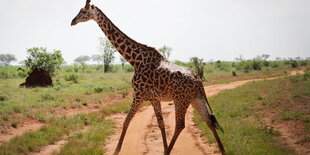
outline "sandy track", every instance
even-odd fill
[[[163,147],[161,134],[157,124],[157,122],[152,106],[148,106],[138,111],[135,116],[131,122],[126,135],[124,141],[122,149],[120,153],[122,155],[127,155],[148,154],[152,155],[163,154]],[[176,142],[171,154],[184,155],[193,154],[197,155],[214,154],[219,154],[219,152],[216,143],[210,144],[199,134],[201,133],[194,123],[192,119],[193,115],[193,108],[190,106],[187,112],[186,117],[186,126],[180,135]],[[232,82],[227,84],[219,84],[205,87],[205,90],[208,97],[213,96],[224,90],[233,89],[237,87],[252,81],[269,80],[286,77],[285,75],[280,77],[269,78],[261,79],[255,79]],[[169,102],[162,102],[162,110],[163,112],[168,143],[169,143],[174,131],[175,121],[174,106],[167,103]],[[117,131],[106,144],[107,154],[113,154],[114,150],[116,147],[122,128],[122,124],[125,118],[125,114],[121,115],[110,116],[117,124]],[[292,71],[290,75],[286,75],[288,76],[292,75],[303,74],[303,71]]]

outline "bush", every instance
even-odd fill
[[[17,72],[16,67],[8,66],[0,66],[0,77],[1,79],[5,79],[17,77]]]
[[[111,87],[95,87],[94,90],[96,93],[100,93],[105,91],[106,92],[114,91],[113,90],[113,88]]]
[[[248,60],[244,62],[242,68],[245,73],[248,73],[251,69],[251,64],[252,66],[251,61],[252,60]]]
[[[47,93],[41,95],[41,101],[55,100],[55,97],[51,94],[47,92]]]
[[[47,49],[42,47],[38,48],[39,47],[32,47],[34,48],[27,49],[28,55],[29,55],[25,61],[25,64],[29,71],[29,73],[33,72],[35,70],[43,70],[49,73],[51,75],[49,76],[54,76],[57,69],[60,69],[60,66],[64,61],[63,57],[62,59],[61,51],[59,50],[55,51],[52,53],[47,52]]]
[[[4,101],[8,100],[8,96],[4,94],[0,94],[0,102],[4,102]]]
[[[238,76],[237,75],[236,71],[232,71],[232,75],[234,76]]]
[[[279,66],[279,62],[275,61],[271,62],[271,67],[274,68],[278,68]]]
[[[24,71],[20,71],[19,69],[18,74],[18,76],[22,78],[28,77],[27,76],[28,74]]]
[[[300,66],[307,66],[307,60],[303,60],[301,61],[300,62]]]
[[[134,72],[134,68],[130,65],[125,65],[124,69],[125,69],[126,72]]]
[[[308,71],[307,70],[304,74],[304,80],[306,80],[310,79],[310,72]]]
[[[298,62],[295,60],[291,60],[290,63],[292,68],[297,68],[298,66]]]
[[[74,74],[68,74],[64,76],[65,81],[71,81],[75,83],[76,83],[80,82],[78,80],[78,75]]]
[[[252,68],[255,70],[261,70],[262,68],[262,62],[261,61],[257,59],[253,59],[252,64]],[[266,60],[266,62],[267,62],[267,61]]]

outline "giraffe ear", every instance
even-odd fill
[[[90,8],[90,0],[86,0],[86,3],[85,8],[88,9]]]

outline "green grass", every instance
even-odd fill
[[[103,147],[103,145],[106,141],[108,136],[114,133],[113,132],[114,123],[110,121],[105,120],[102,122],[100,122],[93,125],[91,127],[87,132],[83,132],[76,134],[73,136],[69,138],[69,142],[65,144],[65,146],[60,150],[59,154],[64,155],[68,154],[69,155],[75,154],[76,155],[80,154],[81,155],[88,154],[92,154],[92,155],[96,154],[100,155],[104,153],[105,151]]]
[[[68,103],[78,106],[82,103],[86,103],[93,101],[103,101],[104,96],[112,94],[123,94],[124,97],[131,91],[132,91],[130,82],[133,73],[126,73],[122,72],[116,73],[108,73],[95,72],[91,73],[76,73],[79,78],[78,83],[65,80],[63,75],[69,73],[62,73],[58,76],[54,78],[54,86],[46,88],[20,88],[19,84],[25,81],[24,79],[18,78],[0,79],[0,118],[10,115],[10,119],[0,119],[0,126],[8,125],[11,120],[21,120],[27,117],[31,117],[33,119],[38,119],[34,113],[43,114],[51,112],[55,107],[67,107]],[[28,115],[26,113],[32,109],[32,114]],[[79,101],[75,100],[79,97]]]
[[[272,121],[280,122],[285,121],[301,121],[304,125],[304,132],[309,134],[310,124],[310,108],[309,104],[310,92],[310,79],[304,76],[308,76],[309,72],[308,70],[305,75],[301,75],[293,77],[289,77],[275,80],[267,81],[252,82],[232,90],[225,91],[220,93],[216,96],[210,98],[210,102],[220,123],[226,132],[224,134],[220,133],[223,142],[227,150],[227,154],[247,155],[248,154],[294,154],[293,150],[288,150],[285,146],[281,145],[276,137],[280,134],[272,128],[264,126],[262,118],[271,111],[278,114],[272,118]],[[195,121],[202,130],[204,135],[206,135],[213,143],[215,141],[209,129],[197,114],[195,112],[194,119]],[[309,137],[306,136],[303,141],[309,142]]]
[[[114,125],[115,124],[110,121],[105,120],[103,121],[91,126],[91,129],[86,132],[82,132],[77,134],[70,138],[68,143],[60,150],[59,154],[81,154],[79,155],[88,154],[102,154],[106,151],[103,148],[103,144],[105,143],[108,136],[112,134],[113,134],[113,129]],[[125,100],[117,104],[109,105],[108,105],[103,108],[100,113],[104,115],[105,116],[117,113],[127,113],[130,108],[131,104],[131,100]]]
[[[0,69],[4,78],[0,78],[0,126],[7,126],[18,127],[22,120],[26,118],[34,119],[48,124],[40,130],[30,132],[18,137],[16,137],[6,144],[0,147],[0,154],[25,154],[32,152],[45,145],[51,144],[63,136],[74,131],[78,131],[89,125],[89,131],[80,133],[70,138],[69,143],[61,151],[64,153],[82,152],[92,150],[94,154],[104,152],[102,145],[109,134],[112,134],[113,123],[104,120],[104,117],[111,114],[122,112],[128,112],[131,104],[131,100],[127,99],[118,104],[105,106],[102,111],[88,114],[83,114],[70,117],[54,117],[52,111],[56,108],[61,108],[68,109],[72,107],[77,108],[83,106],[87,106],[89,102],[101,102],[107,95],[116,94],[123,94],[125,97],[131,90],[131,79],[133,73],[120,72],[114,73],[102,73],[90,68],[86,69],[86,73],[75,73],[69,68],[63,68],[59,75],[53,78],[54,86],[46,88],[20,88],[19,84],[24,82],[24,78],[20,78],[18,74],[12,71],[17,68],[11,67],[8,73],[4,73],[3,67]],[[231,107],[230,113],[227,113],[230,118],[227,122],[237,120],[235,123],[241,123],[240,127],[248,128],[249,131],[255,130],[255,132],[260,131],[259,128],[252,129],[252,125],[256,125],[256,121],[244,120],[249,122],[244,124],[239,120],[252,115],[254,103],[249,107],[245,102],[247,101],[242,101],[237,107]],[[274,70],[267,71],[244,73],[244,75],[250,74],[254,77],[261,76],[273,76],[284,73],[281,71],[274,73],[268,74]],[[212,73],[208,73],[210,78],[227,77],[231,76],[231,72],[223,70],[218,72],[214,69]],[[269,105],[274,102],[257,95],[251,94],[255,96],[255,100],[259,100],[261,105]],[[294,95],[297,99],[305,95],[310,94],[310,89],[308,90],[302,90]],[[272,137],[273,133],[262,129],[262,135],[266,134]],[[76,145],[84,145],[86,147],[78,147],[72,148]],[[298,79],[294,84],[298,84],[303,79]],[[244,130],[243,134],[252,134]],[[300,117],[302,121],[308,118]],[[248,95],[238,96],[240,98]],[[243,73],[238,75],[242,77]],[[304,129],[308,130],[309,126]],[[246,96],[245,100],[249,100]],[[253,140],[247,139],[251,142]],[[225,116],[219,116],[220,118]]]
[[[212,106],[219,121],[225,130],[224,134],[220,133],[220,137],[221,137],[228,154],[245,155],[252,154],[250,155],[271,154],[292,154],[292,152],[279,144],[275,137],[277,133],[260,126],[261,121],[258,114],[255,113],[259,104],[266,102],[268,106],[275,106],[271,103],[277,99],[263,99],[259,94],[264,91],[267,94],[273,94],[277,92],[281,80],[275,80],[273,81],[267,81],[253,82],[235,89],[233,90],[225,91],[214,97],[210,97],[210,103],[214,103]],[[214,143],[214,139],[209,129],[196,113],[194,119],[205,135]]]
[[[90,128],[87,132],[78,134],[72,138],[70,138],[68,143],[64,147],[61,151],[61,154],[74,154],[78,153],[82,154],[89,151],[95,154],[103,154],[102,145],[105,141],[108,136],[113,133],[113,123],[104,119],[105,116],[121,112],[127,112],[129,109],[131,104],[131,100],[125,100],[117,104],[109,105],[105,107],[100,111],[87,114],[81,114],[71,117],[54,117],[49,120],[50,123],[37,131],[28,132],[20,136],[14,138],[8,143],[0,146],[0,154],[27,154],[35,151],[42,146],[46,145],[51,144],[59,140],[64,135],[74,131],[80,130],[86,126],[90,126]],[[79,144],[84,147],[75,147]]]

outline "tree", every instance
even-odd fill
[[[122,69],[124,69],[124,64],[127,62],[126,59],[121,56],[120,55],[120,59],[122,64]]]
[[[96,70],[99,71],[101,67],[100,63],[102,62],[102,58],[101,55],[97,54],[95,54],[91,56],[91,60],[97,63],[97,65]]]
[[[100,37],[102,38],[99,38],[99,42],[100,42],[98,49],[98,50],[101,55],[104,66],[104,72],[108,72],[112,69],[110,65],[113,61],[115,59],[114,54],[115,51],[116,53],[116,50],[113,45],[112,45],[108,39],[104,38]]]
[[[270,56],[269,54],[262,54],[261,57],[263,60],[267,60]]]
[[[190,62],[193,63],[194,67],[195,65],[195,71],[200,79],[204,81],[206,81],[205,77],[204,76],[204,66],[203,59],[199,59],[198,57],[192,57],[191,59],[190,57]]]
[[[260,58],[260,60],[262,60],[264,66],[268,66],[266,67],[270,66],[270,62],[266,60],[271,56],[267,54],[262,54]]]
[[[73,61],[76,63],[81,65],[81,66],[80,69],[81,67],[83,74],[86,68],[86,61],[89,61],[90,59],[90,57],[86,55],[82,55],[78,57]]]
[[[244,60],[242,55],[239,55],[239,57],[236,57],[235,60],[240,62]]]
[[[75,63],[79,63],[80,64],[85,63],[90,60],[90,57],[86,55],[82,55],[80,56],[75,59],[74,60]]]
[[[52,52],[47,52],[47,49],[42,47],[34,47],[26,50],[29,55],[25,61],[26,68],[27,67],[28,68],[30,73],[34,71],[35,70],[43,70],[47,72],[51,76],[55,75],[55,71],[60,68],[60,65],[63,64],[64,60],[62,57],[61,51],[59,50],[55,50]]]
[[[11,62],[17,61],[16,57],[14,56],[16,55],[10,54],[0,54],[0,65],[9,66]]]
[[[276,57],[276,60],[279,61],[281,60],[281,57]]]
[[[91,60],[95,62],[99,65],[102,60],[101,57],[101,55],[97,54],[95,54],[91,56]]]
[[[158,51],[162,53],[162,54],[166,59],[170,59],[169,58],[171,54],[171,52],[173,49],[165,45],[164,46],[158,49]]]

